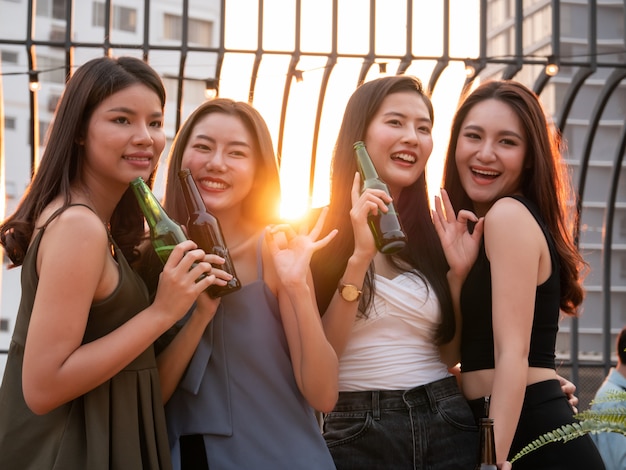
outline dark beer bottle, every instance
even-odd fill
[[[494,418],[480,418],[479,434],[480,442],[479,449],[478,462],[474,470],[497,470],[495,445],[494,430]]]
[[[225,259],[225,264],[213,266],[219,269],[223,270],[234,276],[224,287],[216,284],[209,286],[207,291],[212,298],[220,297],[240,289],[241,285],[237,277],[233,263],[229,253],[217,218],[208,212],[191,173],[186,167],[178,172],[188,213],[187,230],[190,238],[202,249],[207,253],[213,253]]]
[[[386,214],[379,211],[377,215],[370,214],[368,217],[368,223],[374,237],[376,246],[381,253],[388,254],[392,254],[397,252],[405,247],[407,239],[392,201],[387,205],[388,211]],[[380,179],[371,159],[365,147],[364,142],[359,141],[354,144],[355,154],[363,186],[363,190],[370,188],[383,190],[390,196],[388,187],[385,182]]]

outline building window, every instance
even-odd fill
[[[164,16],[164,38],[167,39],[177,40],[181,40],[182,36],[182,24],[181,17],[179,16],[168,14],[166,13]]]
[[[111,27],[114,29],[132,33],[136,32],[137,26],[137,10],[135,9],[121,6],[114,6],[112,14],[112,23]],[[105,27],[105,4],[101,2],[93,2],[92,19],[92,25],[98,27]]]
[[[45,145],[50,124],[50,122],[46,121],[41,121],[40,119],[39,124],[39,145],[41,146]]]
[[[39,80],[42,81],[64,85],[66,76],[65,65],[64,60],[45,56],[38,56],[37,61],[37,68],[42,71],[39,75]]]
[[[8,130],[15,130],[17,126],[16,123],[16,119],[15,117],[11,117],[5,116],[5,121],[4,119],[5,125],[5,129]]]
[[[46,121],[39,120],[39,146],[44,146],[50,124],[50,122]],[[30,131],[28,134],[28,144],[32,146],[32,136]]]
[[[48,98],[48,105],[47,110],[52,113],[54,113],[56,109],[59,99],[60,101],[60,96],[51,94]]]
[[[213,23],[209,21],[190,18],[188,20],[188,42],[191,43],[209,47],[211,42]],[[181,16],[166,13],[164,16],[164,39],[173,40],[181,41],[183,35],[182,20]]]
[[[1,61],[6,63],[10,63],[17,64],[18,62],[18,57],[19,57],[17,52],[2,50],[0,53]]]
[[[205,91],[206,85],[204,81],[198,80],[183,80],[183,94],[186,102],[199,103],[206,100]],[[163,80],[166,90],[167,96],[176,96],[178,92],[178,79],[170,78],[164,78]]]
[[[488,0],[487,13],[488,26],[490,29],[502,27],[502,24],[512,20],[515,14],[515,7],[514,0]]]
[[[62,26],[53,25],[50,30],[49,37],[50,40],[54,42],[63,42],[65,41],[66,31],[66,27]]]
[[[37,16],[49,17],[62,20],[66,18],[66,0],[40,0],[36,2],[36,12]]]
[[[7,200],[16,199],[22,196],[17,194],[16,185],[15,181],[7,180],[5,182],[5,196]]]
[[[9,320],[5,318],[1,319],[0,320],[0,331],[4,332],[8,332],[9,330]]]

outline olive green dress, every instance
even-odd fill
[[[171,469],[171,462],[158,375],[153,348],[148,349],[112,378],[93,390],[43,415],[34,415],[24,402],[21,378],[25,341],[38,282],[36,267],[37,252],[46,226],[59,213],[55,213],[35,237],[26,255],[21,274],[22,296],[0,392],[0,470],[101,470]],[[120,273],[119,285],[108,298],[93,304],[90,310],[83,343],[88,343],[111,332],[148,306],[148,295],[145,285],[131,268],[112,240]]]

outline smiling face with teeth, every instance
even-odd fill
[[[365,144],[380,178],[386,183],[393,198],[398,201],[402,189],[414,183],[422,174],[433,149],[432,124],[428,108],[422,97],[417,93],[406,91],[389,94],[382,102],[379,109],[372,119],[365,134]]]
[[[433,148],[432,131],[432,123],[429,110],[424,100],[417,92],[403,91],[386,96],[368,126],[364,141],[380,178],[387,183],[393,198],[397,200],[402,189],[414,183],[422,174]]]
[[[520,118],[509,105],[498,99],[488,99],[473,106],[462,123],[457,141],[455,159],[461,183],[469,198],[473,201],[474,209],[479,216],[484,215],[494,202],[501,197],[520,193],[527,148],[527,142]]]
[[[229,213],[230,216],[241,211],[243,202],[253,188],[255,178],[256,154],[252,136],[241,120],[236,116],[213,111],[199,119],[193,128],[182,156],[181,168],[190,168],[208,210],[220,219],[220,214]]]

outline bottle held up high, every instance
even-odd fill
[[[234,277],[224,286],[213,284],[206,290],[212,298],[220,297],[240,289],[241,285],[237,277],[233,263],[229,253],[217,218],[208,212],[191,173],[186,167],[178,172],[189,217],[186,225],[189,236],[197,245],[207,253],[213,253],[225,259],[225,263],[221,265],[214,265],[214,267],[227,272]]]
[[[475,470],[497,470],[494,431],[494,418],[481,418],[480,421],[479,434],[480,442],[478,460]]]
[[[368,217],[368,223],[374,237],[376,246],[379,251],[384,254],[392,254],[398,252],[406,246],[407,239],[402,227],[393,202],[390,202],[387,206],[388,210],[385,214],[379,211],[377,215],[370,214]],[[364,142],[359,141],[354,144],[355,155],[362,181],[363,190],[370,188],[383,190],[390,196],[389,189],[385,182],[380,179],[371,159],[365,147]]]

